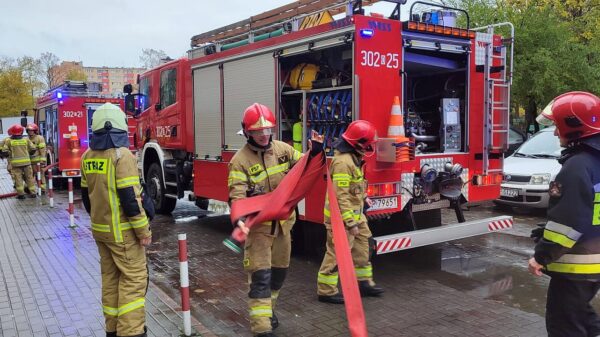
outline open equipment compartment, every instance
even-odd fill
[[[283,55],[279,57],[279,104],[280,132],[279,136],[282,141],[293,144],[298,151],[306,151],[311,129],[325,136],[324,145],[327,156],[333,156],[333,144],[345,130],[348,124],[353,120],[352,101],[353,90],[352,81],[353,67],[352,44],[345,43],[339,45],[288,56]]]

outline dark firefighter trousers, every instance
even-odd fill
[[[549,337],[593,337],[600,336],[600,319],[593,308],[590,303],[600,288],[600,281],[575,281],[560,277],[552,277],[548,288],[546,310],[546,327]]]

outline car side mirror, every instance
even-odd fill
[[[135,106],[135,96],[128,93],[125,97],[125,111],[130,113],[135,114],[136,111]]]

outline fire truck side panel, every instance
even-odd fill
[[[221,71],[218,65],[193,70],[194,105],[195,149],[195,157],[198,159],[215,159],[221,156],[223,140],[221,101]],[[201,171],[196,173],[196,179],[202,179]]]
[[[485,80],[483,71],[477,71],[476,52],[475,44],[480,43],[476,40],[472,40],[472,45],[470,57],[470,88],[469,103],[470,107],[469,118],[469,147],[470,161],[469,159],[470,178],[474,176],[483,174],[484,131],[485,105]],[[500,181],[492,185],[474,185],[470,179],[469,184],[469,200],[471,202],[496,199],[499,195],[500,191]],[[502,152],[490,155],[489,164],[489,169],[501,169],[503,164]]]
[[[246,141],[244,137],[237,134],[241,127],[241,121],[244,110],[253,103],[257,102],[265,105],[275,111],[276,78],[275,75],[275,62],[272,53],[267,53],[228,62],[223,64],[223,100],[225,103],[223,107],[224,115],[224,143],[223,148],[227,150],[235,150],[239,149],[244,145]]]
[[[194,160],[194,194],[201,197],[223,201],[228,201],[228,188],[227,183],[228,173],[227,162],[221,162],[201,160]]]
[[[58,109],[58,154],[59,162],[58,167],[60,171],[80,170],[80,159],[82,154],[88,147],[88,135],[87,112],[85,108],[85,99],[73,97],[74,98],[65,98],[62,105],[59,102]],[[79,144],[76,140],[79,139]]]
[[[398,96],[403,101],[401,86],[401,71],[402,61],[401,57],[402,43],[400,21],[381,19],[370,17],[358,16],[354,18],[356,27],[355,36],[354,66],[357,83],[355,83],[355,96],[361,98],[357,101],[360,105],[355,113],[355,119],[368,120],[376,126],[379,137],[388,137],[387,133],[394,96]],[[368,158],[367,177],[370,183],[378,183],[398,181],[402,171],[402,166],[397,163],[387,163],[375,161],[375,156]]]

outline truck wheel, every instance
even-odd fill
[[[209,199],[200,197],[197,197],[195,201],[195,205],[199,208],[203,210],[207,210],[209,205]]]
[[[173,198],[166,197],[166,192],[164,185],[161,168],[158,163],[152,163],[149,168],[146,177],[146,188],[149,195],[153,201],[155,208],[156,212],[160,214],[170,214],[174,209],[176,205],[177,200]]]

